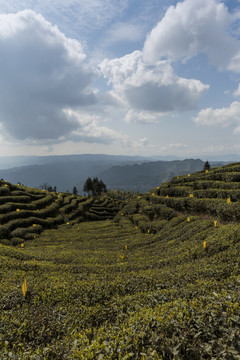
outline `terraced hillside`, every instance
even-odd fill
[[[0,359],[47,360],[59,359],[96,360],[240,360],[240,229],[237,193],[238,189],[239,163],[228,166],[177,178],[146,194],[140,195],[128,201],[112,219],[101,221],[88,221],[105,212],[102,205],[107,198],[95,200],[86,199],[79,203],[78,207],[91,200],[81,215],[71,207],[75,198],[70,195],[64,195],[58,210],[63,222],[54,229],[47,229],[26,242],[24,247],[0,245],[0,315]],[[117,201],[108,199],[110,208],[117,208]],[[61,200],[56,194],[52,194],[57,203]],[[210,196],[211,192],[220,196]]]
[[[0,181],[0,243],[5,244],[10,244],[14,245],[22,243],[26,240],[33,239],[45,229],[54,228],[63,223],[72,224],[84,221],[101,220],[112,219],[121,206],[121,202],[111,199],[106,196],[99,198],[91,198],[80,196],[76,196],[66,193],[58,193],[43,191],[37,189],[14,185],[5,181]]]
[[[169,220],[180,215],[184,215],[189,221],[197,215],[212,222],[212,226],[216,226],[220,222],[225,223],[240,222],[240,163],[234,163],[223,167],[210,169],[209,171],[201,171],[190,175],[175,177],[169,182],[163,184],[155,189],[153,189],[148,193],[137,197],[126,205],[121,212],[123,215],[127,215],[130,220],[144,232],[146,231],[156,233]]]

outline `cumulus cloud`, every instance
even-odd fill
[[[68,136],[73,131],[77,130],[81,125],[75,118],[67,117],[64,108],[82,108],[95,104],[97,100],[95,93],[91,86],[91,82],[94,75],[92,70],[87,67],[84,61],[86,57],[81,45],[78,41],[68,38],[40,15],[30,10],[26,10],[15,14],[0,14],[0,47],[1,51],[0,62],[0,121],[5,132],[14,138],[22,140],[27,139],[57,139]]]
[[[108,144],[112,143],[114,141],[126,142],[126,136],[120,133],[105,126],[100,125],[100,117],[96,115],[92,115],[78,111],[74,111],[71,109],[65,109],[64,111],[69,121],[77,121],[80,125],[77,129],[72,132],[68,138],[69,140],[77,142],[82,141],[89,143]]]
[[[239,55],[234,60],[239,48],[239,41],[230,34],[229,28],[239,16],[230,14],[224,4],[214,0],[186,0],[174,6],[169,7],[161,21],[157,25],[150,33],[146,40],[143,51],[145,61],[152,63],[163,58],[167,58],[173,60],[185,60],[201,53],[207,54],[210,62],[220,68],[228,68],[234,71],[239,71],[240,67]]]
[[[236,101],[235,101],[228,107],[219,108],[215,109],[211,108],[207,108],[200,111],[196,117],[192,118],[192,119],[196,124],[201,125],[214,126],[218,126],[227,127],[231,125],[235,125],[236,127],[234,131],[235,133],[239,133],[240,131],[240,102]]]
[[[143,55],[141,51],[136,51],[123,57],[110,60],[106,59],[99,65],[104,76],[108,81],[108,85],[112,84],[113,88],[111,95],[125,106],[127,110],[132,109],[135,113],[129,112],[125,120],[130,121],[136,114],[136,111],[140,113],[138,119],[147,122],[156,121],[156,116],[150,116],[149,121],[146,118],[146,112],[159,113],[158,115],[171,111],[184,111],[194,108],[203,91],[210,87],[197,80],[178,77],[174,72],[170,64],[166,61],[159,61],[154,65],[146,64],[143,59]]]
[[[240,84],[239,84],[237,89],[233,92],[234,97],[240,97]]]
[[[140,111],[138,112],[133,110],[129,110],[126,115],[125,117],[125,121],[128,123],[142,123],[146,124],[155,123],[159,122],[161,116],[165,115],[164,114],[149,112],[151,111]]]

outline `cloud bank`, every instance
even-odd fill
[[[83,110],[96,104],[98,100],[92,85],[92,79],[97,74],[85,64],[86,55],[83,50],[81,43],[75,40],[68,38],[40,15],[27,9],[16,14],[0,15],[0,47],[1,51],[0,64],[0,121],[5,134],[20,140],[30,139],[43,141],[48,139],[63,141],[73,136],[72,134],[81,131],[86,137],[86,141],[104,142],[104,135],[99,131],[99,139],[97,135],[96,121],[88,131],[95,130],[95,136],[87,136],[86,124],[78,117],[69,115],[65,110],[70,108],[76,111]],[[110,140],[109,132],[105,139]]]
[[[236,134],[240,133],[240,102],[236,101],[235,101],[228,107],[219,108],[215,109],[211,108],[207,108],[200,111],[196,117],[193,117],[193,120],[197,125],[215,126],[227,127],[234,124],[235,128],[234,133]]]
[[[152,63],[163,58],[167,58],[173,61],[180,60],[186,60],[195,56],[200,53],[205,53],[212,64],[222,69],[228,68],[234,71],[240,68],[239,61],[239,54],[237,59],[238,67],[235,63],[234,59],[238,53],[239,45],[239,41],[231,35],[229,28],[238,18],[240,14],[231,15],[225,5],[215,0],[186,0],[174,6],[169,7],[161,21],[157,25],[151,32],[146,40],[143,51],[145,61]]]
[[[123,57],[110,60],[106,59],[99,65],[104,76],[108,80],[108,84],[112,85],[113,89],[110,93],[116,99],[129,111],[126,120],[129,122],[133,117],[133,111],[135,111],[135,118],[142,122],[151,122],[152,118],[154,123],[158,117],[167,112],[174,111],[185,111],[195,108],[198,101],[203,91],[208,89],[208,85],[203,84],[200,80],[181,78],[175,74],[171,65],[165,60],[159,61],[154,65],[150,65],[144,62],[142,51],[136,51]],[[139,117],[137,115],[138,111]]]

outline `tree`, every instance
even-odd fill
[[[102,192],[106,192],[107,191],[106,186],[103,182],[104,181],[100,180],[96,177],[92,179],[89,177],[86,181],[84,185],[83,191],[88,193],[89,196],[90,192],[93,196],[100,196]]]
[[[83,191],[88,193],[88,196],[93,190],[93,186],[92,179],[89,177],[88,177],[84,184]]]
[[[211,167],[208,161],[206,161],[204,165],[204,170],[209,170]]]
[[[73,188],[73,194],[76,195],[78,194],[78,191],[75,185]]]

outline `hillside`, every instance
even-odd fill
[[[44,184],[56,186],[58,191],[72,191],[74,186],[81,182],[81,184],[78,188],[79,192],[82,192],[83,184],[88,176],[93,177],[115,165],[123,165],[141,163],[147,160],[146,158],[135,156],[116,156],[96,154],[85,154],[81,155],[75,155],[31,157],[11,157],[8,159],[4,158],[0,159],[0,166],[5,166],[5,169],[0,168],[0,179],[6,179],[12,183],[17,183],[19,182],[27,186],[34,187],[39,187]],[[10,164],[15,164],[15,166],[11,168]]]
[[[40,212],[57,203],[56,218],[61,214],[61,224],[54,223],[55,227],[24,238],[24,247],[0,245],[0,288],[3,295],[0,299],[1,322],[0,327],[0,357],[4,359],[98,359],[200,360],[205,359],[240,360],[240,273],[239,269],[240,235],[240,162],[222,167],[183,176],[178,176],[145,194],[128,199],[113,198],[91,199],[76,197],[70,202],[70,194],[44,194],[27,188],[19,190],[30,195],[17,194],[14,185],[2,183],[0,188],[7,193],[0,196],[5,202],[0,206],[10,206],[3,214],[14,214],[27,210],[15,211],[12,204],[27,204],[26,200],[15,202],[6,197],[38,195],[43,198],[29,200],[29,205],[50,196],[55,200],[41,207]],[[106,211],[104,201],[108,202],[108,208],[114,209],[106,221],[102,211]],[[77,201],[79,207],[87,201],[91,202],[77,215],[76,205],[72,207]],[[9,238],[0,240],[4,244],[10,244],[13,239],[10,226]],[[27,285],[27,291],[23,296],[22,284]],[[100,206],[94,209],[94,204]]]
[[[156,161],[146,162],[142,164],[138,164],[115,166],[111,167],[98,175],[106,184],[109,189],[119,189],[127,191],[141,192],[145,192],[152,188],[157,186],[163,182],[171,180],[172,177],[176,175],[182,175],[195,172],[203,169],[205,163],[201,160],[188,159],[184,160],[164,161]]]
[[[69,193],[58,193],[15,185],[5,181],[0,181],[0,242],[8,245],[10,244],[15,245],[23,242],[27,240],[33,239],[45,229],[54,228],[63,223],[71,224],[78,223],[85,221],[112,219],[122,206],[122,202],[108,197],[104,196],[99,199],[90,198],[82,196],[75,196]]]

